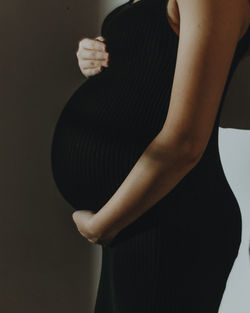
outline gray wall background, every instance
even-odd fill
[[[0,178],[1,192],[0,242],[1,246],[0,271],[0,311],[6,313],[70,313],[92,313],[100,271],[101,258],[100,247],[90,243],[79,234],[72,220],[72,210],[59,193],[52,179],[50,168],[50,144],[55,124],[60,113],[68,98],[85,79],[79,70],[75,53],[80,39],[84,37],[94,37],[100,34],[100,28],[103,17],[116,6],[124,2],[120,0],[28,1],[14,0],[10,2],[5,1],[0,4],[0,17],[1,47],[0,54],[1,124],[1,148],[0,160],[1,174]],[[250,163],[250,123],[249,88],[250,64],[248,60],[241,63],[233,79],[222,115],[222,127],[220,131],[220,150],[225,172],[240,204],[243,216],[243,239],[240,252],[230,277],[221,308],[221,313],[249,313],[250,303],[247,291],[250,287],[249,259],[248,255],[250,208]]]

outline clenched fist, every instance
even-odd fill
[[[99,36],[94,39],[88,38],[84,38],[79,42],[79,46],[78,50],[76,54],[78,59],[78,63],[81,71],[85,77],[93,76],[99,73],[103,70],[103,67],[108,67],[109,58],[109,54],[106,49],[105,38],[101,36]]]

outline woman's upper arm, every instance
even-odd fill
[[[218,109],[233,57],[240,35],[242,16],[242,11],[239,0],[178,0],[178,4],[180,16],[180,29],[176,65],[169,108],[166,120],[160,134],[161,142],[164,146],[164,140],[173,140],[174,142],[181,143],[190,149],[191,153],[201,155],[205,149],[212,131]]]

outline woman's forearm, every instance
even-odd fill
[[[104,238],[112,233],[116,234],[139,217],[161,199],[170,192],[195,165],[198,161],[200,157],[195,156],[191,149],[186,149],[184,143],[168,143],[160,144],[160,137],[156,137],[144,151],[126,178],[106,204],[96,213],[92,221],[92,227],[95,234],[99,234],[100,238]]]

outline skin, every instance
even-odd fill
[[[121,230],[137,219],[174,188],[182,179],[200,160],[204,152],[210,137],[230,67],[237,44],[244,34],[250,22],[250,9],[248,0],[174,0],[167,5],[167,14],[179,37],[178,52],[169,109],[162,129],[145,150],[119,188],[104,206],[95,215],[90,211],[75,211],[72,216],[80,233],[91,242],[104,245],[110,243]],[[177,22],[178,17],[181,23]]]
[[[77,55],[78,63],[80,69],[83,75],[87,78],[91,76],[95,75],[101,72],[104,67],[108,67],[109,54],[106,50],[105,37],[99,36],[94,39],[88,37],[84,38],[79,42],[79,46],[76,55]]]

